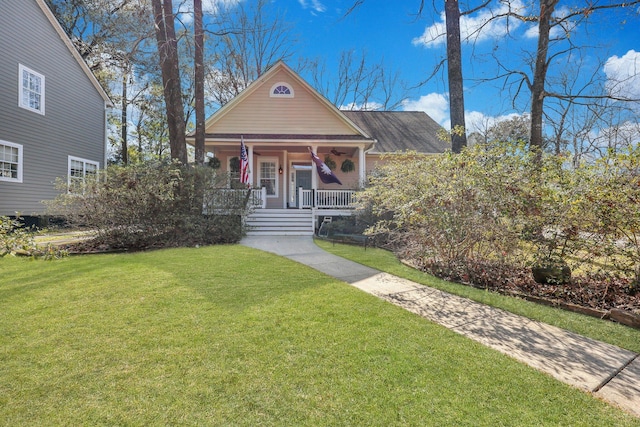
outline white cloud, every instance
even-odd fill
[[[538,25],[531,26],[525,31],[524,36],[527,39],[537,39],[539,35],[539,29]],[[566,33],[561,27],[556,26],[551,28],[549,38],[553,39],[561,37],[562,35]]]
[[[445,127],[450,126],[449,119],[449,102],[447,98],[444,94],[434,93],[430,93],[430,94],[422,96],[417,100],[411,100],[407,99],[402,102],[402,107],[404,111],[424,111],[439,124]]]
[[[509,5],[501,2],[499,8],[494,10],[488,9],[483,9],[472,16],[466,15],[460,18],[461,41],[470,40],[479,42],[491,39],[496,39],[504,36],[519,27],[521,24],[520,20],[502,18],[492,19],[492,17],[504,14],[509,11]],[[446,44],[446,25],[445,14],[441,13],[439,21],[426,28],[422,36],[412,40],[413,45],[423,45],[431,49]],[[524,9],[523,3],[519,0],[511,1],[511,9],[518,12]]]
[[[243,0],[203,0],[202,4],[203,8],[203,12],[206,13],[216,14],[221,8],[224,9],[228,8],[233,7],[240,3]]]
[[[211,15],[217,15],[221,9],[229,9],[234,7],[244,0],[203,0],[202,3],[203,13]],[[180,9],[179,18],[181,22],[185,25],[189,25],[194,21],[193,10],[190,4],[186,6],[189,8],[185,10],[184,7]]]
[[[416,100],[405,99],[402,103],[402,109],[405,111],[423,111],[427,114],[445,129],[450,130],[451,126],[450,118],[448,94],[435,93],[431,93],[420,97]],[[484,135],[492,127],[500,122],[522,116],[522,114],[516,113],[494,116],[490,116],[478,111],[465,111],[465,123],[467,130],[467,136],[476,131]]]
[[[551,39],[555,39],[563,37],[567,37],[576,30],[577,26],[577,22],[567,20],[560,24],[552,27],[551,26],[549,38]],[[525,31],[524,36],[527,39],[534,39],[538,38],[539,32],[539,28],[537,24],[532,25]],[[569,9],[565,10],[561,10],[557,11],[554,15],[560,17],[564,16],[569,13]]]
[[[488,116],[481,112],[473,111],[465,112],[465,122],[467,130],[467,134],[470,134],[474,132],[478,132],[484,134],[493,126],[500,122],[522,116],[521,114],[516,113],[512,113],[504,115],[494,116]]]
[[[182,24],[188,26],[192,24],[194,20],[194,15],[192,11],[191,12],[179,13],[176,17]]]
[[[298,0],[298,1],[303,8],[304,9],[311,9],[315,12],[321,13],[326,11],[326,6],[322,4],[320,0],[309,0],[311,1],[303,0]]]
[[[592,145],[601,149],[611,148],[614,147],[619,148],[629,146],[634,146],[640,143],[640,123],[627,121],[618,126],[591,131],[587,136],[587,138]]]
[[[614,55],[607,60],[604,66],[604,72],[607,78],[606,88],[611,95],[625,97],[631,99],[640,99],[640,53],[630,49],[626,54],[620,57]]]
[[[366,104],[362,104],[350,103],[339,107],[340,110],[355,111],[375,111],[382,110],[384,106],[383,104],[376,102],[370,102]]]

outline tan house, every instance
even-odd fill
[[[241,139],[248,150],[249,178],[254,208],[249,220],[253,233],[276,234],[312,234],[325,217],[352,215],[354,195],[365,184],[367,173],[373,169],[382,154],[410,150],[426,153],[442,153],[448,148],[435,135],[440,126],[423,112],[384,112],[340,111],[284,63],[280,61],[247,87],[242,93],[214,113],[205,123],[205,151],[218,158],[221,172],[231,172],[230,188],[240,188],[236,179],[232,178],[238,169]],[[312,161],[310,149],[328,164],[335,163],[333,171],[343,184],[325,184],[321,182]],[[193,145],[193,138],[189,136],[188,141]]]

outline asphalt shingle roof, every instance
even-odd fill
[[[437,133],[442,127],[424,112],[396,111],[342,111],[347,117],[370,136],[378,140],[371,153],[390,153],[414,150],[421,153],[442,153],[448,149],[449,145],[438,138]]]

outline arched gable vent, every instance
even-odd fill
[[[273,97],[294,98],[294,91],[292,87],[288,84],[284,82],[278,82],[272,86],[270,92],[270,96]]]

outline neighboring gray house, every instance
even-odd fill
[[[55,198],[58,191],[53,187],[57,177],[80,182],[93,175],[106,164],[106,110],[112,106],[109,98],[60,26],[43,0],[0,0],[0,215],[14,216],[17,212],[26,217],[43,215],[45,208],[41,201]]]

